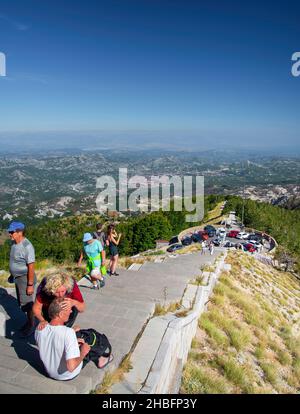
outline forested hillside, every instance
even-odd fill
[[[95,231],[95,226],[97,222],[106,222],[100,215],[83,215],[81,216],[71,217],[60,219],[52,219],[44,223],[29,226],[26,234],[35,247],[37,260],[49,259],[55,262],[62,263],[65,261],[77,261],[82,245],[82,237],[84,232],[91,232]],[[122,240],[119,247],[120,255],[133,255],[138,253],[155,247],[155,240],[160,239],[168,239],[177,234],[182,230],[191,226],[191,223],[187,222],[185,220],[186,211],[174,212],[171,205],[171,212],[166,212],[160,211],[147,214],[142,214],[133,218],[121,219],[117,226],[117,231],[122,233]],[[10,243],[8,240],[0,249],[0,269],[7,269],[9,255]],[[224,198],[221,196],[210,195],[205,197],[205,213],[207,216],[208,211],[214,208],[217,203]],[[201,223],[192,223],[194,226]]]

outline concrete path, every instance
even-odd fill
[[[100,370],[90,361],[76,379],[66,382],[60,382],[47,378],[34,343],[34,338],[26,339],[18,339],[16,329],[24,323],[24,316],[18,308],[13,289],[0,288],[0,314],[6,318],[6,337],[0,337],[0,393],[87,393],[94,389],[102,380],[106,370],[111,370],[117,367],[125,356],[129,353],[138,336],[153,313],[156,303],[164,304],[180,301],[182,297],[188,281],[200,275],[200,267],[205,264],[213,263],[221,249],[215,249],[214,255],[203,255],[199,252],[185,255],[169,256],[161,263],[147,262],[140,269],[120,270],[120,276],[108,277],[104,288],[99,291],[89,290],[90,282],[84,279],[79,283],[85,301],[87,305],[87,310],[77,318],[76,324],[83,328],[93,327],[100,332],[105,333],[112,344],[114,360],[106,369]]]

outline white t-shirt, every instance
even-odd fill
[[[83,363],[81,362],[77,368],[73,372],[69,372],[67,368],[66,361],[70,359],[80,357],[80,351],[75,332],[73,329],[65,326],[53,326],[48,323],[42,331],[36,330],[35,333],[35,337],[39,350],[40,357],[44,365],[47,372],[51,378],[59,380],[69,380],[75,377],[80,373]]]

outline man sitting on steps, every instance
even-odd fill
[[[53,301],[50,305],[48,311],[51,322],[44,327],[44,329],[35,331],[35,338],[38,346],[40,357],[49,376],[54,379],[59,380],[69,380],[75,378],[80,372],[84,364],[93,359],[97,364],[98,368],[103,368],[114,359],[111,354],[111,347],[106,337],[93,330],[85,330],[81,331],[79,327],[71,328],[64,325],[68,321],[71,311],[71,306],[65,307],[63,304],[63,300],[58,298]],[[89,344],[82,338],[90,338],[85,334],[90,331],[94,331],[92,333],[93,341]],[[104,345],[104,352],[99,345],[99,337]],[[105,341],[101,338],[103,337],[107,340]],[[93,348],[98,345],[97,349]]]

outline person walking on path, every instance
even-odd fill
[[[210,241],[209,247],[210,255],[212,256],[214,252],[214,244],[211,242]]]
[[[93,238],[101,242],[103,249],[105,249],[106,243],[106,234],[103,230],[103,225],[100,223],[99,222],[96,226],[96,230],[97,231],[93,232]]]
[[[206,253],[206,242],[203,240],[201,244],[202,250],[201,251],[201,255],[205,255]]]
[[[115,225],[111,224],[108,228],[107,238],[106,243],[109,247],[110,259],[109,271],[110,275],[112,275],[119,276],[119,275],[116,271],[116,269],[118,261],[119,254],[117,245],[118,246],[119,245],[122,234],[118,234],[115,230]]]
[[[22,311],[26,314],[27,320],[24,326],[23,325],[20,329],[21,336],[26,337],[32,335],[34,328],[34,317],[32,309],[33,305],[36,283],[36,277],[34,269],[35,259],[35,251],[33,246],[29,240],[25,236],[25,226],[22,222],[12,221],[7,230],[12,241],[9,265],[10,273],[14,281],[15,285],[18,303]]]
[[[83,237],[83,241],[84,245],[83,247],[83,251],[81,251],[80,257],[78,262],[78,266],[80,266],[82,261],[85,253],[87,260],[87,271],[90,276],[91,280],[93,284],[92,289],[99,289],[98,282],[102,288],[105,284],[105,282],[101,272],[101,267],[104,267],[106,258],[105,251],[100,241],[93,238],[90,233],[85,233]]]
[[[66,307],[70,307],[71,311],[69,315],[69,318],[66,322],[66,326],[72,327],[79,312],[84,312],[85,308],[85,304],[79,288],[75,280],[68,274],[64,272],[56,272],[49,275],[43,279],[37,289],[36,299],[33,308],[34,315],[40,322],[37,328],[38,330],[42,330],[50,321],[49,310],[50,304],[57,298],[64,300],[62,306]]]

